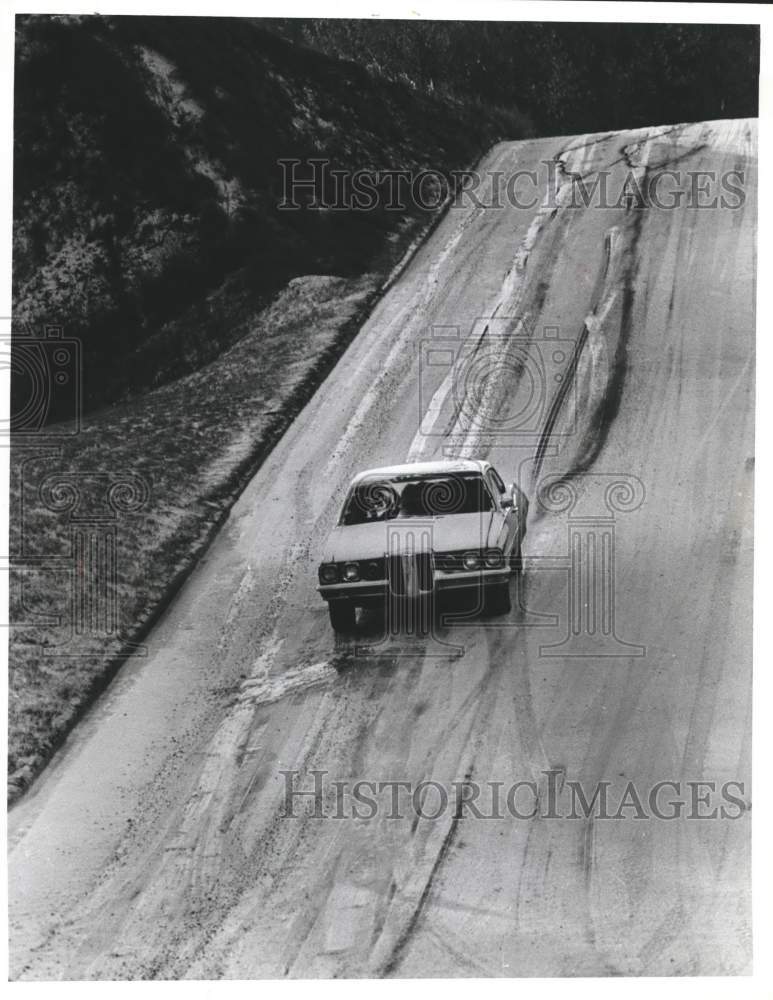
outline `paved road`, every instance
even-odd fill
[[[530,207],[465,205],[450,210],[243,494],[218,538],[150,639],[148,659],[129,663],[36,785],[10,813],[11,962],[14,978],[738,974],[750,965],[749,851],[751,663],[750,638],[756,150],[756,124],[738,121],[501,144],[483,162],[485,197],[494,172],[535,171],[515,192]],[[379,616],[364,616],[355,639],[334,638],[316,591],[315,566],[350,477],[360,468],[445,455],[488,457],[531,495],[525,566],[507,619],[439,620],[428,634],[385,636]],[[336,819],[335,782],[435,781],[453,793],[444,811],[437,786],[425,786],[424,818],[400,798],[401,818],[390,818],[393,785],[380,789],[376,817]],[[726,190],[727,207],[639,207],[635,190],[621,196],[622,182],[662,180],[662,202],[700,170],[715,171],[705,203],[728,171],[743,171],[743,199]],[[524,782],[504,818],[482,819],[454,803],[453,782],[481,785],[481,813],[491,815],[494,783]],[[590,795],[606,781],[610,815],[567,816],[571,788]],[[306,790],[322,787],[319,819],[310,798],[293,800],[299,817],[285,818],[287,782]],[[593,183],[606,170],[608,207],[597,190],[586,208],[570,173]],[[688,804],[674,820],[654,817],[647,796],[661,781],[660,811],[679,798]],[[730,780],[736,801],[713,819],[687,818],[721,805],[720,787]],[[707,803],[692,803],[688,781],[715,781]]]

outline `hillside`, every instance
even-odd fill
[[[84,401],[88,410],[194,371],[229,347],[242,320],[259,311],[290,278],[308,273],[349,277],[389,268],[421,220],[421,211],[280,211],[284,158],[322,158],[341,171],[468,167],[496,138],[527,134],[528,122],[516,112],[483,112],[469,103],[419,93],[406,84],[374,77],[362,67],[293,45],[254,21],[210,18],[58,17],[24,16],[17,22],[14,220],[14,286],[16,329],[38,332],[45,323],[60,325],[85,343]]]
[[[654,24],[559,22],[408,21],[361,19],[279,19],[263,22],[287,38],[335,56],[356,61],[375,76],[406,82],[418,91],[476,101],[484,108],[516,106],[532,120],[539,135],[577,133],[710,119],[757,116],[760,30],[756,25],[702,24]]]

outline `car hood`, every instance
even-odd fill
[[[389,550],[393,554],[431,549],[437,552],[482,548],[495,544],[504,520],[503,515],[496,511],[482,513],[460,514],[430,518],[403,519],[335,527],[328,538],[323,555],[323,562],[371,559],[381,557]]]

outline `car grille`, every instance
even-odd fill
[[[408,555],[392,555],[388,557],[387,563],[389,584],[391,593],[397,596],[415,597],[433,591],[433,579],[432,558],[430,553],[416,553]]]

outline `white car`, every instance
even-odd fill
[[[342,633],[354,629],[356,607],[385,606],[385,598],[421,599],[445,591],[484,588],[486,612],[500,615],[510,611],[509,576],[520,567],[522,540],[526,531],[528,499],[514,483],[507,487],[490,462],[475,460],[445,460],[372,469],[358,474],[351,483],[338,520],[327,541],[318,571],[319,593],[328,603],[332,629]]]

